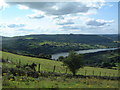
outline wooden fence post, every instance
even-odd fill
[[[7,60],[7,63],[9,61],[8,56],[6,60]]]
[[[36,71],[36,68],[37,64],[33,63],[31,64],[33,65],[31,65],[34,71]]]
[[[19,67],[18,69],[19,71],[19,72],[18,72],[20,77],[20,65],[21,64],[20,59],[18,63]]]
[[[64,73],[67,73],[67,66],[66,68],[66,72]]]
[[[100,71],[99,76],[101,76],[101,72]]]
[[[19,65],[20,67],[21,62],[19,59]]]
[[[38,66],[38,71],[40,74],[40,63]]]
[[[85,77],[87,73],[87,70],[85,70]]]
[[[55,70],[56,66],[54,64],[53,72],[55,72]]]
[[[94,75],[94,69],[93,71],[93,77]]]

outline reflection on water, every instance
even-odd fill
[[[91,53],[96,52],[109,50],[114,50],[118,48],[109,48],[107,49],[95,49],[83,50],[75,51],[79,54]],[[59,58],[60,56],[64,56],[64,57],[68,56],[69,52],[62,52],[64,53],[60,53],[54,54],[52,55],[52,59],[56,59],[55,60]]]

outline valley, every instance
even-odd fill
[[[118,59],[120,57],[119,50],[119,46],[118,48],[119,43],[114,35],[113,36],[103,35],[92,35],[70,34],[66,34],[68,35],[62,34],[64,35],[31,35],[12,37],[2,37],[2,49],[0,52],[1,55],[0,60],[1,60],[0,64],[2,67],[2,82],[3,88],[34,88],[76,88],[74,87],[81,88],[118,88],[118,81],[120,78],[119,73],[120,67],[120,63]],[[67,60],[70,54],[70,51],[76,51],[78,56],[83,56],[82,58],[78,58],[78,59],[83,61],[84,66],[78,69],[75,76],[73,76],[73,74],[68,66],[64,64],[64,60]],[[114,36],[114,39],[111,38]],[[70,64],[72,65],[72,61]],[[73,58],[75,57],[70,57]]]

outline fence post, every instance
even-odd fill
[[[18,63],[19,67],[18,69],[19,71],[19,72],[18,72],[20,77],[20,65],[21,64],[20,59]]]
[[[94,69],[93,71],[93,77],[94,75]]]
[[[7,60],[7,63],[9,61],[8,56],[6,60]]]
[[[66,72],[64,73],[67,73],[67,66],[66,68]]]
[[[101,76],[101,72],[100,71],[99,76]]]
[[[55,73],[55,70],[56,66],[54,65],[53,73],[54,71]]]
[[[36,68],[37,64],[33,63],[31,64],[33,65],[31,65],[34,71],[36,71]]]
[[[38,66],[38,71],[40,74],[40,63]]]
[[[87,70],[85,70],[85,77],[87,73]]]
[[[19,65],[20,67],[21,62],[19,59]]]

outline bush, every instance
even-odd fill
[[[70,70],[73,74],[73,76],[75,76],[77,71],[79,70],[79,68],[83,67],[83,56],[78,54],[73,51],[71,51],[68,56],[69,57],[66,57],[63,61],[63,62]]]

